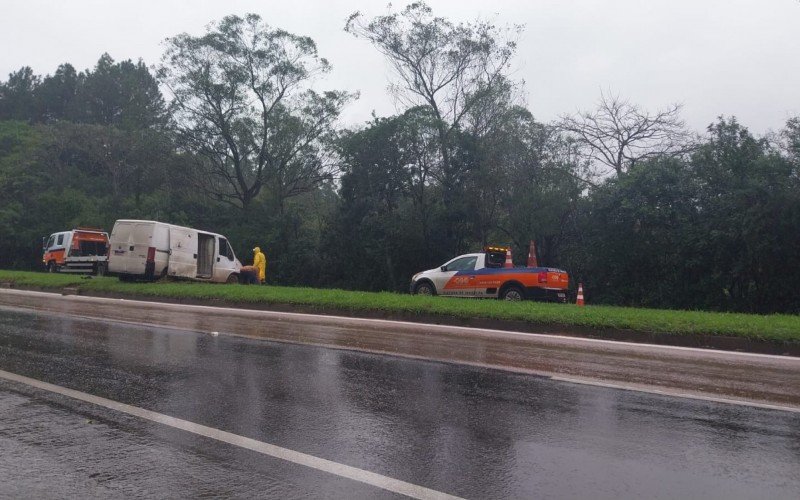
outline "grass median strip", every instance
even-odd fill
[[[800,342],[800,315],[760,315],[690,311],[679,311],[607,306],[589,306],[581,308],[571,305],[529,302],[513,303],[494,300],[478,300],[415,296],[385,292],[379,293],[296,287],[224,285],[185,282],[125,283],[111,277],[87,279],[83,276],[0,270],[0,282],[12,283],[16,286],[49,289],[75,287],[84,292],[127,294],[160,298],[205,300],[212,299],[244,304],[285,304],[340,311],[344,313],[373,312],[401,314],[407,316],[435,316],[522,321],[534,324],[559,326],[625,330],[674,335],[711,335],[740,337],[757,340]]]

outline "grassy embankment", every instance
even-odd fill
[[[128,294],[158,298],[214,299],[240,303],[284,304],[354,313],[372,311],[409,316],[441,316],[519,321],[545,325],[639,331],[675,335],[711,335],[740,337],[757,340],[800,342],[800,316],[788,315],[759,315],[646,309],[605,306],[589,306],[582,308],[572,305],[527,302],[513,303],[491,300],[477,300],[414,296],[394,293],[377,293],[295,287],[220,285],[200,283],[170,282],[148,283],[124,283],[109,277],[87,279],[81,276],[12,271],[0,271],[0,282],[13,282],[15,286],[34,288],[52,288],[75,287],[84,292]]]

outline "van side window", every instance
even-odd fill
[[[57,240],[57,244],[58,246],[62,246],[63,244],[64,236],[63,234],[59,234]]]

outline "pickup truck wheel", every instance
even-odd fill
[[[434,289],[431,283],[427,282],[423,282],[416,285],[414,291],[414,295],[423,295],[430,296],[435,295]]]
[[[501,294],[501,299],[508,301],[520,301],[524,300],[524,292],[519,286],[511,285],[504,289]]]
[[[239,279],[237,274],[233,273],[228,276],[228,277],[226,281],[226,284],[237,284],[239,283]]]

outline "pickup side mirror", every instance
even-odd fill
[[[44,250],[46,250],[46,247],[47,237],[42,237],[42,241],[41,242],[43,251]]]
[[[447,271],[447,267],[448,266],[444,265],[440,268],[442,272]]]

